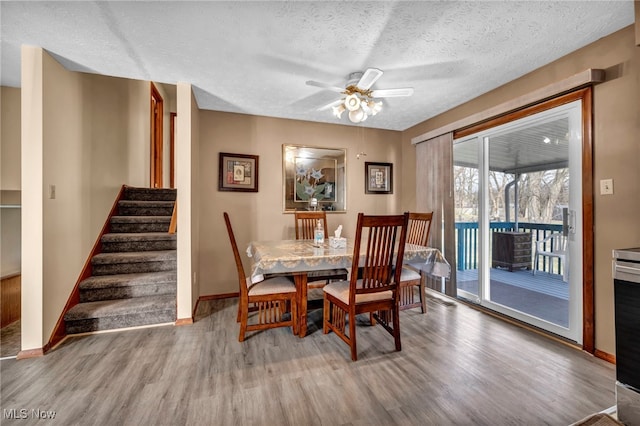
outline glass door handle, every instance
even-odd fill
[[[563,223],[562,232],[564,236],[571,234],[576,234],[576,214],[575,210],[571,210],[567,208],[563,208]]]

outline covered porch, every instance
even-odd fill
[[[491,268],[490,273],[489,299],[494,302],[563,327],[568,327],[569,313],[569,290],[568,283],[564,282],[561,275],[544,272],[533,275],[531,270],[519,270],[511,272],[497,268]],[[457,272],[457,288],[477,296],[478,286],[478,269],[469,269]]]

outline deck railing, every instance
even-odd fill
[[[478,222],[456,222],[455,224],[457,251],[457,270],[478,269]],[[532,233],[532,266],[534,259],[535,245],[536,241],[540,241],[553,232],[562,232],[562,224],[554,224],[518,222],[517,229],[515,222],[490,222],[490,232],[503,232],[507,231],[516,232],[528,232]],[[538,266],[538,270],[547,272],[562,273],[561,268],[564,266],[556,262],[551,262],[544,256]]]

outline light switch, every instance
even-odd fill
[[[613,180],[611,179],[602,179],[604,180],[600,180],[600,194],[603,195],[609,195],[613,194]]]
[[[49,185],[49,198],[51,199],[55,199],[56,197],[56,186],[54,185]]]

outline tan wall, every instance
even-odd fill
[[[80,74],[67,71],[49,55],[43,53],[43,180],[40,192],[43,198],[43,298],[46,302],[43,306],[43,341],[51,334],[69,295],[91,246],[89,239],[85,241],[78,238],[89,225],[90,216],[85,214],[85,209],[90,207],[89,200],[83,193],[83,182],[92,179],[88,169],[84,174],[82,163],[89,164],[90,150],[82,149],[84,141],[89,135],[86,128],[82,126],[82,80]],[[49,199],[49,185],[56,185],[55,199]],[[30,226],[27,222],[24,227]]]
[[[250,241],[289,238],[294,238],[293,215],[283,213],[283,198],[282,144],[288,144],[347,149],[347,213],[330,213],[328,219],[329,232],[333,231],[338,225],[343,224],[343,234],[353,236],[357,213],[381,214],[401,212],[402,186],[395,180],[394,195],[364,194],[364,161],[394,162],[394,175],[399,176],[401,165],[400,132],[377,130],[364,130],[356,127],[207,111],[200,111],[200,273],[200,295],[208,295],[238,292],[237,275],[222,215],[225,210],[229,213],[240,249],[244,251]],[[259,193],[222,192],[218,191],[218,164],[220,152],[259,155]],[[356,160],[356,153],[366,151],[367,156]],[[248,273],[249,258],[243,258]]]
[[[21,185],[20,174],[20,141],[21,105],[20,100],[21,92],[19,88],[12,88],[2,86],[0,93],[0,156],[1,160],[0,165],[0,190],[19,190]]]
[[[21,260],[20,254],[21,248],[20,240],[21,236],[21,212],[19,208],[8,207],[3,204],[20,205],[21,171],[20,167],[21,133],[20,125],[21,121],[21,92],[19,88],[0,87],[0,190],[2,194],[0,198],[3,206],[0,210],[0,235],[1,239],[0,248],[0,277],[19,273]]]
[[[402,136],[404,153],[406,157],[416,149],[410,143],[411,138],[504,102],[589,68],[606,69],[607,81],[594,87],[594,182],[597,190],[600,179],[610,178],[614,180],[614,195],[602,196],[596,191],[595,200],[595,318],[596,348],[607,353],[615,354],[613,287],[611,269],[611,251],[616,248],[640,246],[640,227],[637,220],[640,215],[640,144],[638,137],[640,130],[640,49],[635,47],[634,28],[630,26],[566,56],[525,76],[434,118],[405,131]],[[415,179],[415,163],[405,162],[403,181],[410,182]],[[411,208],[416,204],[408,194],[406,208]]]
[[[201,215],[200,208],[202,201],[199,196],[202,183],[200,180],[200,169],[199,165],[200,159],[200,114],[195,97],[191,89],[190,107],[191,127],[191,145],[190,168],[191,190],[191,206],[192,210],[191,221],[191,242],[190,253],[191,271],[199,271],[200,263],[200,256],[199,258],[201,236],[200,233],[200,219]],[[191,291],[192,313],[200,294],[200,284],[201,274],[196,274],[195,278],[192,283]]]
[[[198,202],[197,197],[199,185],[197,178],[197,164],[199,136],[198,127],[199,115],[191,85],[187,83],[178,83],[176,90],[177,108],[176,165],[176,179],[178,212],[177,223],[178,234],[177,245],[177,320],[191,319],[198,295],[197,253],[199,232],[198,221],[199,213],[197,209]]]
[[[24,227],[22,231],[21,271],[22,275],[21,308],[21,350],[39,349],[43,347],[45,341],[43,335],[43,293],[43,143],[43,49],[23,45],[21,52],[21,78],[23,82],[21,94],[21,112],[22,122],[30,124],[21,126],[21,173],[22,199],[21,220]]]
[[[23,59],[23,74],[22,115],[24,122],[22,139],[23,225],[23,247],[22,350],[41,348],[48,340],[122,184],[141,186],[148,184],[149,131],[149,83],[67,71],[41,48],[22,48],[29,60]],[[49,185],[56,185],[55,199],[49,197]],[[145,156],[147,169],[141,171]],[[40,326],[32,327],[35,320]]]
[[[4,277],[20,273],[21,269],[21,209],[12,207],[3,207],[0,211],[0,277]]]

